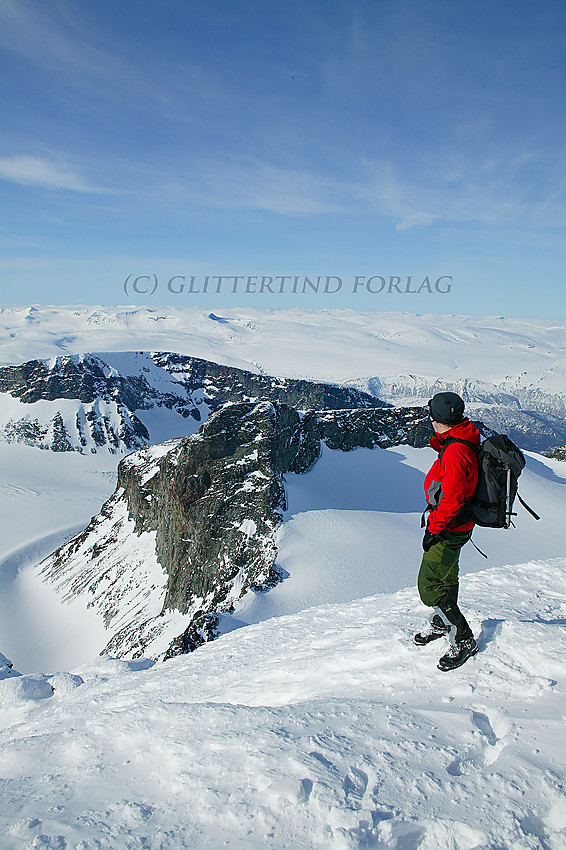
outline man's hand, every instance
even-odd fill
[[[425,552],[428,552],[432,546],[442,541],[443,537],[439,534],[432,534],[427,528],[424,533],[422,543],[422,547]]]

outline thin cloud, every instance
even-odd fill
[[[75,172],[46,159],[29,155],[15,155],[13,156],[0,158],[0,179],[19,184],[51,189],[69,190],[84,193],[94,193],[107,192],[111,190],[93,186],[87,183]]]
[[[156,114],[185,124],[207,126],[196,110],[186,110],[187,101],[198,104],[211,103],[224,107],[232,102],[234,92],[213,74],[185,56],[175,62],[170,56],[148,61],[145,55],[130,59],[120,53],[120,44],[107,37],[100,28],[91,30],[82,17],[79,4],[58,4],[56,12],[39,3],[26,5],[18,0],[0,0],[0,44],[6,52],[19,56],[36,69],[41,78],[49,79],[48,93],[50,97],[78,110],[88,101],[91,113],[113,107],[144,112],[151,108],[155,119]]]
[[[281,167],[250,157],[243,157],[226,164],[219,172],[217,163],[200,170],[202,195],[215,205],[227,207],[240,207],[262,210],[284,215],[308,215],[346,211],[341,195],[340,182],[308,170]]]
[[[121,178],[124,192],[149,200],[172,203],[177,210],[204,207],[221,210],[257,210],[288,217],[306,217],[330,214],[379,216],[390,221],[392,227],[399,231],[442,225],[473,223],[496,227],[519,226],[556,227],[566,220],[565,196],[558,186],[543,188],[537,180],[538,169],[532,170],[536,157],[476,159],[439,157],[404,168],[398,163],[366,160],[348,165],[347,174],[338,162],[334,169],[309,168],[308,164],[284,165],[249,156],[180,159],[167,163],[142,164],[126,163],[115,173],[114,182]]]
[[[553,170],[558,177],[553,185],[543,180],[544,168],[538,156],[531,153],[505,156],[502,151],[498,157],[478,158],[462,156],[440,151],[435,156],[403,169],[399,164],[366,162],[361,167],[365,174],[366,180],[355,180],[351,187],[352,195],[365,205],[365,209],[392,218],[397,230],[426,226],[436,222],[451,224],[474,222],[489,226],[503,226],[528,224],[540,227],[564,226],[566,215],[563,171],[556,162]]]
[[[127,76],[128,67],[121,58],[69,27],[60,15],[56,15],[37,4],[28,5],[10,0],[0,0],[0,9],[3,25],[0,31],[0,42],[6,50],[21,56],[45,73],[54,73],[68,82],[81,87],[90,82],[99,83],[113,76],[120,80]]]

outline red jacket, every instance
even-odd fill
[[[457,526],[450,525],[465,501],[473,496],[478,476],[478,461],[476,451],[463,443],[455,442],[447,446],[441,457],[436,459],[425,478],[424,485],[427,502],[431,509],[428,521],[428,530],[433,534],[438,534],[446,528],[456,531],[465,531],[474,528],[474,521],[469,521]],[[439,454],[448,437],[463,439],[479,446],[481,441],[479,432],[475,425],[466,418],[443,434],[434,434],[429,443]]]

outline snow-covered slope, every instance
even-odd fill
[[[0,521],[2,533],[0,537],[0,648],[16,661],[20,670],[47,669],[55,659],[63,667],[73,666],[81,659],[96,655],[104,643],[105,630],[102,618],[84,604],[63,604],[55,591],[39,579],[34,567],[59,546],[84,528],[116,487],[116,459],[108,454],[86,455],[41,451],[24,445],[0,443]]]
[[[190,654],[158,665],[105,658],[80,666],[72,675],[13,677],[0,681],[2,802],[0,820],[3,850],[31,847],[193,850],[284,850],[369,847],[414,850],[562,849],[566,844],[565,739],[563,733],[566,637],[565,560],[560,559],[490,569],[464,579],[467,603],[481,652],[458,672],[437,671],[438,644],[418,649],[409,640],[423,613],[412,590],[313,609],[239,630]]]
[[[321,457],[306,475],[286,475],[288,506],[285,523],[279,531],[277,564],[290,576],[266,594],[249,592],[237,604],[233,616],[238,622],[255,623],[276,616],[297,612],[322,603],[340,603],[413,585],[420,558],[420,517],[425,504],[421,481],[436,455],[432,449],[417,449],[402,445],[383,450],[359,448],[349,454],[324,448]],[[487,561],[469,544],[461,554],[461,574],[531,560],[559,558],[564,554],[563,518],[566,514],[566,463],[528,454],[526,467],[520,479],[520,492],[528,503],[540,509],[541,520],[537,522],[518,504],[516,528],[505,531],[476,527],[472,538],[488,556]],[[225,618],[225,627],[229,626],[231,618]]]

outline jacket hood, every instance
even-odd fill
[[[439,452],[447,438],[456,438],[466,440],[478,446],[481,444],[481,435],[476,427],[469,419],[465,418],[463,420],[442,434],[434,434],[429,443],[432,448]]]

